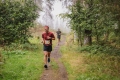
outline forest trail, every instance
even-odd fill
[[[63,44],[64,46],[65,41],[65,37],[63,37],[60,43],[58,44],[60,45],[56,45],[51,53],[51,60],[52,58],[51,62],[48,64],[48,68],[46,71],[45,69],[41,77],[40,76],[40,80],[68,80],[67,73],[65,67],[61,61],[60,59],[62,56],[60,52],[60,48]],[[53,61],[57,64],[58,68],[56,69],[53,67],[56,65],[52,64],[51,65],[52,62]]]

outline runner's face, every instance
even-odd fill
[[[45,32],[47,33],[49,30],[49,28],[45,27]]]

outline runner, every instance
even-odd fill
[[[44,68],[48,68],[47,63],[48,62],[50,62],[50,54],[52,50],[52,40],[55,40],[55,37],[53,33],[51,32],[49,32],[49,27],[48,26],[44,26],[45,31],[42,35],[43,42],[42,40],[43,45],[44,57],[44,64],[45,62]]]
[[[57,34],[58,44],[58,46],[61,38],[61,32],[59,28],[58,31],[56,32]]]

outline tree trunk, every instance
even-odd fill
[[[85,30],[85,34],[84,41],[84,45],[91,45],[92,43],[91,32],[92,34],[91,30]]]
[[[104,40],[107,41],[109,36],[109,31],[107,31],[104,35]]]

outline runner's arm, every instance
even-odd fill
[[[55,36],[54,38],[51,39],[54,40],[55,40]]]
[[[48,37],[48,39],[56,40],[55,39],[55,37]]]
[[[44,37],[42,33],[42,39],[41,43],[44,43]]]
[[[53,33],[52,32],[51,37],[48,37],[50,38],[48,39],[55,40],[55,37]]]

